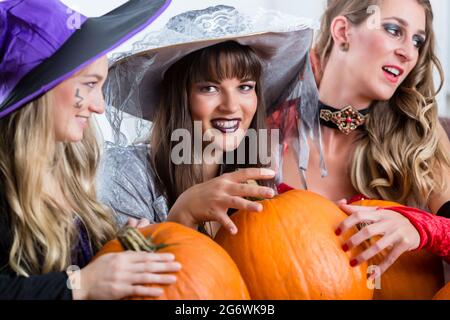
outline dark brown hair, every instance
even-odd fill
[[[232,41],[227,41],[191,53],[179,60],[168,69],[164,76],[159,107],[155,114],[151,140],[150,161],[155,173],[159,190],[166,196],[171,207],[178,197],[186,190],[196,184],[204,182],[202,175],[201,165],[189,164],[175,165],[171,160],[171,152],[176,143],[171,141],[172,132],[177,129],[187,129],[193,138],[193,121],[190,113],[189,102],[189,90],[196,82],[209,81],[219,82],[225,79],[235,78],[240,79],[251,79],[256,81],[256,92],[258,99],[257,110],[249,128],[257,130],[264,128],[266,115],[260,80],[262,72],[262,65],[260,60],[251,48]],[[220,172],[232,172],[238,168],[249,167],[248,161],[242,165],[236,164],[236,151],[233,151],[233,164],[223,164]],[[250,146],[246,142],[245,153],[248,158]],[[254,167],[262,167],[259,162],[250,166]],[[224,160],[229,159],[227,154]]]

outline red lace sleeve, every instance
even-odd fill
[[[450,219],[433,215],[427,212],[415,208],[407,207],[387,207],[386,210],[391,210],[399,213],[406,217],[415,227],[419,233],[421,238],[421,242],[417,250],[424,249],[444,258],[448,262],[450,263]]]

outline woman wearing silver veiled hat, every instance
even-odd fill
[[[293,30],[260,30],[231,7],[217,6],[176,16],[169,23],[167,28],[159,34],[148,35],[142,42],[134,45],[137,50],[122,53],[112,66],[106,85],[108,103],[115,107],[110,108],[109,119],[116,129],[120,129],[120,121],[125,111],[153,121],[150,148],[145,144],[124,147],[124,137],[117,130],[114,142],[107,146],[99,176],[99,195],[102,201],[115,209],[118,219],[123,222],[126,217],[147,218],[154,223],[169,220],[180,222],[194,228],[212,221],[218,222],[234,233],[237,229],[227,214],[228,209],[242,209],[260,210],[260,205],[244,198],[250,197],[269,198],[274,195],[274,190],[266,186],[258,186],[241,183],[251,179],[265,181],[267,186],[274,177],[274,171],[264,168],[260,161],[251,162],[248,158],[255,156],[259,160],[260,148],[252,148],[243,137],[252,130],[256,133],[265,127],[266,107],[271,108],[287,97],[300,72],[304,69],[308,50],[312,40],[312,30],[302,19]],[[173,158],[173,153],[179,143],[179,138],[174,141],[173,133],[180,129],[187,130],[192,137],[196,135],[196,121],[200,132],[211,131],[218,158],[223,159],[224,163],[205,164],[211,161],[203,156],[208,147],[207,143],[200,142],[200,157],[203,161],[196,163],[195,142],[192,138],[186,144],[195,151],[187,156],[187,162],[177,163]],[[247,159],[240,165],[233,156],[243,147]],[[152,43],[159,47],[151,50]]]
[[[0,299],[118,299],[133,295],[162,295],[162,289],[158,287],[149,288],[135,283],[174,283],[175,277],[159,273],[177,271],[180,266],[172,261],[174,256],[144,253],[122,253],[103,256],[90,263],[97,250],[115,235],[117,227],[108,210],[97,201],[93,182],[98,158],[98,147],[89,120],[92,114],[104,113],[104,103],[101,89],[107,75],[107,53],[147,26],[165,10],[170,2],[155,0],[132,0],[100,18],[88,18],[71,10],[58,0],[7,0],[0,3],[0,119]]]

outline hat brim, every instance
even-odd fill
[[[108,79],[105,86],[111,96],[106,96],[109,104],[129,114],[149,120],[153,119],[154,112],[159,103],[159,97],[163,76],[169,67],[186,55],[195,51],[220,43],[228,41],[234,41],[252,48],[262,61],[263,65],[262,83],[264,100],[268,109],[272,109],[287,97],[286,89],[297,80],[304,66],[313,38],[313,30],[308,28],[293,31],[277,32],[264,32],[245,35],[195,41],[167,46],[148,50],[131,55],[117,61],[110,67]],[[136,89],[136,76],[145,72]],[[148,64],[151,64],[144,72],[142,68]]]
[[[132,0],[103,16],[94,18],[88,18],[83,24],[64,44],[57,52],[26,75],[16,86],[0,106],[0,118],[12,112],[51,89],[83,68],[120,45],[152,23],[169,5],[172,0],[156,0],[152,1],[140,0]]]

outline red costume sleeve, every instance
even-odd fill
[[[421,238],[421,242],[418,249],[424,249],[444,258],[448,262],[450,262],[450,219],[434,215],[424,211],[415,208],[398,206],[400,207],[388,207],[383,209],[395,211],[406,217],[415,227],[419,233]]]
[[[393,211],[401,214],[411,222],[420,234],[421,241],[417,250],[424,249],[443,258],[445,260],[450,263],[450,219],[432,214],[415,208],[403,206],[398,206],[396,207],[385,207],[384,209]],[[280,194],[293,189],[285,184],[279,184],[278,189]],[[368,199],[368,197],[361,195],[356,195],[347,202],[350,204],[359,200]]]

